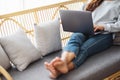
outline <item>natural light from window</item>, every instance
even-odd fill
[[[47,5],[51,4],[60,3],[58,2],[70,1],[68,0],[0,0],[0,15],[11,13],[23,10],[33,8]]]

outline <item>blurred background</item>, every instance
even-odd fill
[[[10,13],[19,11],[33,8],[43,6],[52,4],[66,1],[70,1],[68,0],[0,0],[0,15]]]

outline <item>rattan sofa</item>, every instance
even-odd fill
[[[108,76],[120,70],[120,46],[112,46],[111,48],[105,51],[92,56],[86,60],[86,62],[79,67],[79,68],[72,71],[67,74],[63,75],[62,75],[55,80],[102,80]],[[40,60],[37,61],[28,66],[29,67],[25,70],[21,72],[13,68],[9,68],[8,71],[8,73],[12,76],[13,80],[52,80],[49,77],[49,72],[45,69],[43,64],[45,61],[49,61],[55,57],[56,56],[60,56],[61,52],[62,51],[57,51],[59,52],[56,52],[51,55],[51,54],[44,57],[44,59]],[[12,80],[10,76],[7,75],[7,80]],[[6,74],[7,73],[2,70],[0,70],[5,76]]]
[[[63,75],[62,75],[55,80],[101,80],[107,77],[120,70],[120,46],[112,46],[112,47],[105,51],[92,56],[87,59],[85,63],[82,64],[79,68],[72,71],[67,74]],[[9,30],[8,27],[9,28],[14,31],[17,27],[19,27],[26,30],[26,29],[30,29],[29,30],[25,32],[30,33],[31,33],[33,28],[33,26],[31,27],[29,27],[35,23],[42,22],[43,22],[49,19],[55,19],[53,18],[57,17],[57,11],[62,8],[65,9],[75,9],[79,10],[80,6],[81,5],[77,5],[82,3],[79,2],[83,1],[87,1],[85,0],[69,0],[69,1],[53,5],[46,6],[33,9],[29,10],[22,11],[11,14],[5,15],[1,15],[0,18],[0,27],[3,28],[0,32],[2,31],[6,33],[11,31],[3,31],[5,30]],[[55,57],[60,55],[62,51],[57,51],[59,52],[55,52],[44,57],[43,58],[36,61],[31,64],[23,71],[21,71],[21,72],[14,68],[10,68],[6,70],[3,69],[5,68],[0,67],[0,73],[1,73],[5,76],[7,80],[51,80],[49,77],[49,73],[44,67],[44,63],[45,61],[49,61],[53,59]],[[63,37],[62,39],[63,41],[70,36],[62,35],[66,37]],[[44,11],[46,11],[50,13],[48,14],[44,15]],[[5,80],[3,77],[1,78],[4,80]],[[3,34],[4,36],[4,33],[0,33]],[[16,27],[12,27],[15,26],[17,26]],[[4,29],[4,28],[8,28],[6,29]],[[43,21],[38,21],[41,20]],[[53,14],[54,13],[56,14]],[[52,15],[54,16],[51,16]]]

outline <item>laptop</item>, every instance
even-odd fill
[[[73,32],[80,32],[87,35],[94,35],[102,33],[100,32],[94,32],[93,23],[92,17],[92,13],[89,11],[84,11],[70,10],[61,10],[59,11],[62,24],[63,28],[64,31]]]

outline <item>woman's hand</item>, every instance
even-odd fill
[[[104,27],[99,25],[94,25],[94,32],[100,31],[104,31]]]

